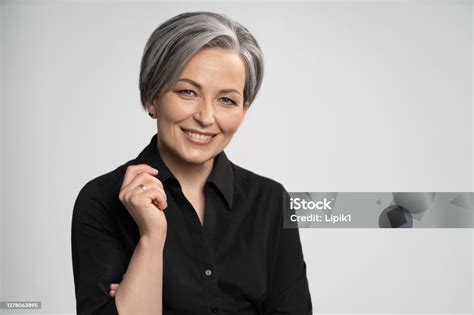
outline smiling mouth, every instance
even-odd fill
[[[216,134],[210,133],[203,133],[197,132],[193,130],[190,130],[182,128],[181,129],[185,134],[188,138],[197,142],[203,143],[207,143],[211,141],[210,140],[216,136]]]

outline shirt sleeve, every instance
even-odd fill
[[[289,314],[300,315],[313,314],[313,309],[306,272],[306,264],[304,260],[298,228],[283,228],[283,207],[289,199],[289,195],[282,185],[282,193],[279,198],[283,201],[279,210],[276,232],[276,242],[277,242],[275,259],[270,284],[270,292],[261,305],[265,315],[274,314]]]
[[[98,184],[91,180],[81,189],[75,202],[72,217],[71,240],[72,257],[76,302],[76,310],[78,314],[118,315],[114,299],[109,295],[110,283],[120,283],[123,274],[126,270],[125,258],[116,223],[101,199]]]

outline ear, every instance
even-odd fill
[[[246,114],[247,111],[250,106],[250,103],[249,102],[245,102],[243,105],[244,114]]]
[[[146,107],[147,111],[152,118],[156,118],[157,116],[157,105],[156,107],[157,102],[157,98],[156,97],[153,101],[149,101],[146,103]]]

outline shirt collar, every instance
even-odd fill
[[[222,194],[226,200],[228,206],[228,210],[232,208],[233,200],[234,176],[233,169],[231,163],[228,159],[224,151],[222,151],[217,155],[215,156],[214,161],[213,168],[207,179],[207,182],[213,182]]]
[[[224,151],[221,151],[214,159],[213,168],[206,181],[214,183],[227,202],[228,209],[232,209],[233,197],[233,184],[234,176],[232,166]],[[157,178],[163,183],[170,178],[176,178],[165,164],[161,157],[157,147],[157,133],[151,139],[149,143],[139,154],[135,160],[139,164],[147,164],[158,170]]]

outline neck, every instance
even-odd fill
[[[214,158],[201,164],[190,163],[179,158],[164,145],[158,135],[157,147],[161,157],[166,165],[179,182],[183,189],[187,191],[202,192],[207,178],[212,170]]]

